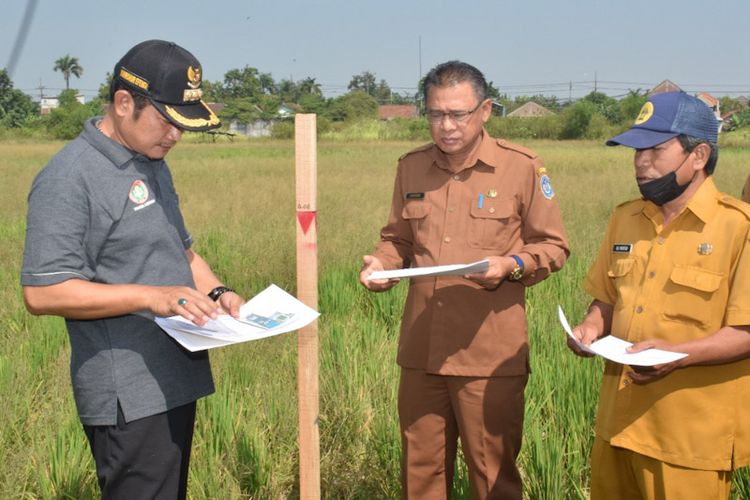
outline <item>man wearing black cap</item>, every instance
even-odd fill
[[[37,176],[30,191],[26,240],[21,280],[28,311],[65,317],[71,345],[71,376],[77,409],[92,450],[103,498],[185,498],[188,468],[197,399],[214,392],[208,354],[186,352],[155,324],[153,316],[180,315],[200,325],[224,311],[237,317],[242,298],[221,283],[204,260],[191,249],[192,239],[185,227],[169,170],[163,159],[185,130],[202,131],[220,126],[217,116],[201,101],[201,66],[194,56],[174,43],[152,40],[136,45],[116,64],[110,94],[110,104],[104,117],[89,120],[80,136],[59,152]]]
[[[630,353],[656,348],[689,354],[677,361],[652,367],[631,367],[607,361],[602,383],[592,456],[591,499],[679,498],[722,499],[729,497],[733,469],[750,464],[750,435],[747,431],[750,406],[750,206],[718,191],[711,177],[717,161],[717,121],[708,107],[696,98],[680,92],[657,94],[648,100],[632,128],[606,143],[635,148],[635,176],[643,198],[621,204],[613,215],[597,257],[583,286],[594,299],[583,322],[572,331],[584,345],[610,334],[633,343]],[[568,346],[579,355],[588,356],[571,341]]]

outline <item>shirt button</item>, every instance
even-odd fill
[[[626,387],[631,384],[631,380],[627,378],[623,380],[623,386]]]
[[[495,209],[496,208],[492,207],[489,209],[489,213],[495,213]]]
[[[653,278],[655,277],[655,273],[656,272],[653,271],[649,272],[648,277],[652,279]]]
[[[663,245],[665,243],[665,239],[664,237],[660,237],[657,239],[657,243],[660,245]]]
[[[455,180],[460,180],[460,176],[458,175],[454,175],[453,178]]]
[[[445,243],[450,243],[451,239],[450,237],[445,237],[444,240]]]
[[[438,306],[436,307],[441,307],[443,306],[443,302],[441,301],[437,301],[436,305]]]
[[[640,306],[637,306],[635,310],[638,314],[642,313],[644,309],[643,306],[639,305]]]
[[[455,212],[455,208],[453,207],[449,207],[448,210],[449,213],[453,213]]]

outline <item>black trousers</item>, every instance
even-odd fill
[[[106,500],[161,499],[186,499],[188,472],[197,403],[193,402],[162,413],[126,423],[118,403],[117,425],[111,426],[83,426],[95,461],[98,480],[102,493],[102,498]]]

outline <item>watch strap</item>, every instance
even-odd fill
[[[207,295],[211,300],[216,301],[220,298],[221,295],[227,292],[234,292],[234,290],[228,287],[222,285],[214,288]]]

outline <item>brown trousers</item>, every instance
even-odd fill
[[[473,499],[521,499],[522,484],[515,462],[521,447],[524,405],[524,389],[529,376],[491,377],[471,377],[432,375],[420,370],[402,368],[398,402],[403,450],[402,479],[403,497],[412,500],[432,500],[449,498],[452,485],[458,437],[467,463]]]

